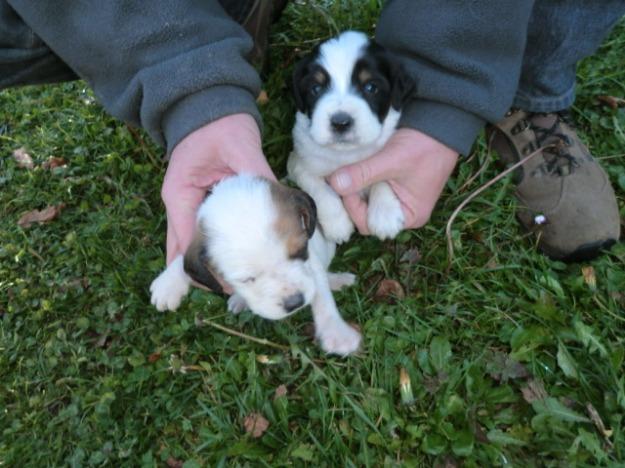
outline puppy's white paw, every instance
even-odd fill
[[[354,230],[354,226],[350,218],[341,201],[338,197],[326,198],[318,201],[316,200],[318,220],[323,230],[324,235],[327,239],[339,244],[347,241],[350,237]]]
[[[328,279],[330,287],[333,291],[337,291],[345,287],[351,286],[355,283],[356,279],[356,275],[347,272],[337,273],[328,272]]]
[[[382,240],[395,238],[404,227],[404,214],[402,210],[400,202],[388,184],[384,183],[378,183],[373,186],[369,195],[368,218],[368,226],[371,233]]]
[[[151,302],[159,311],[174,310],[178,308],[182,300],[189,290],[190,285],[190,281],[183,268],[182,263],[182,257],[180,256],[173,261],[151,284],[150,288],[151,296]]]
[[[228,311],[234,314],[237,314],[249,308],[244,298],[236,293],[230,296],[227,302],[227,307]]]
[[[355,352],[359,349],[361,341],[361,334],[343,320],[338,321],[334,321],[329,324],[322,330],[317,330],[317,336],[324,351],[329,354],[336,354],[342,356],[346,356]]]

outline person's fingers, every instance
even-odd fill
[[[402,210],[404,214],[404,229],[420,228],[429,222],[432,212],[438,198],[422,192],[417,196],[409,189],[394,181],[388,181],[391,188],[400,202]]]
[[[404,229],[416,229],[422,227],[428,223],[431,215],[432,210],[427,208],[426,206],[420,205],[416,207],[412,206],[400,201],[401,203],[402,210],[404,214]]]
[[[392,153],[385,152],[383,153],[377,153],[371,157],[360,162],[342,167],[331,175],[328,180],[333,189],[340,195],[354,194],[375,183],[391,179],[395,177],[398,170],[398,166]]]
[[[359,194],[353,194],[342,197],[344,206],[357,229],[362,235],[366,235],[370,234],[368,227],[367,216],[368,206]]]

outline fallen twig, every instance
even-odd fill
[[[229,334],[250,341],[263,345],[273,347],[285,351],[289,351],[290,347],[283,345],[278,344],[266,339],[253,336],[245,334],[212,321],[205,319],[199,319],[198,322],[203,325],[207,325]]]
[[[458,192],[462,192],[471,185],[474,180],[485,170],[488,165],[490,161],[490,147],[487,151],[487,155],[483,164],[482,165],[475,174],[472,175],[458,190]]]
[[[503,178],[535,156],[547,148],[556,146],[555,144],[551,144],[539,148],[508,168],[474,191],[454,210],[447,223],[446,228],[446,232],[448,256],[447,274],[451,270],[454,254],[453,242],[451,234],[451,227],[456,217],[465,206],[478,195],[491,186]]]

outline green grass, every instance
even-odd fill
[[[310,339],[310,314],[306,311],[285,322],[271,323],[247,314],[228,316],[221,298],[196,290],[176,313],[160,314],[149,303],[148,286],[164,264],[165,217],[159,194],[164,168],[161,151],[104,112],[81,81],[59,85],[18,89],[0,92],[0,316],[0,466],[168,466],[283,465],[306,466],[493,466],[592,466],[625,463],[625,379],[623,372],[625,329],[625,248],[622,244],[592,263],[567,265],[544,258],[516,225],[511,185],[499,182],[462,211],[453,228],[456,257],[448,274],[444,227],[452,211],[471,191],[498,173],[493,163],[469,188],[458,190],[486,160],[484,142],[478,141],[476,157],[456,170],[430,224],[419,231],[403,233],[394,243],[356,237],[336,255],[335,269],[357,273],[358,285],[336,296],[344,316],[362,327],[365,351],[350,359],[327,358]],[[263,107],[266,152],[277,173],[283,176],[294,112],[287,85],[293,61],[316,42],[348,27],[372,30],[379,2],[292,3],[272,35],[273,68],[265,83],[271,101]],[[625,112],[596,105],[596,94],[625,95],[625,25],[621,22],[597,54],[580,65],[576,116],[582,135],[609,172],[618,196],[621,213],[625,213]],[[67,205],[55,221],[22,229],[16,223],[22,213],[61,202]],[[401,282],[407,297],[389,303],[375,298],[378,283],[386,278]],[[243,419],[256,411],[270,421],[267,431],[257,440],[244,432]],[[265,346],[200,323],[202,319],[288,347],[288,351]],[[34,170],[19,169],[10,154],[24,145],[38,165]],[[399,378],[401,368],[408,374],[414,400],[401,398]],[[38,166],[51,155],[67,159],[68,167],[46,170]],[[596,288],[584,281],[581,267],[594,267]],[[596,409],[607,433],[590,420],[588,404]],[[415,263],[405,258],[417,249],[422,257]],[[273,398],[278,386],[286,385],[287,395]]]

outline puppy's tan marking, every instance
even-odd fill
[[[373,78],[373,77],[372,73],[368,70],[366,69],[362,69],[358,74],[358,80],[359,80],[361,84],[363,84],[367,82]]]
[[[315,230],[317,222],[316,213],[316,208],[311,198],[302,191],[290,188],[276,183],[272,183],[270,188],[271,194],[278,209],[278,216],[275,225],[275,229],[279,237],[284,240],[290,258],[300,258],[304,260],[307,258],[307,248],[308,240],[313,234]]]
[[[325,84],[327,80],[327,76],[326,75],[323,71],[319,70],[313,74],[313,79],[319,84],[323,85]]]

